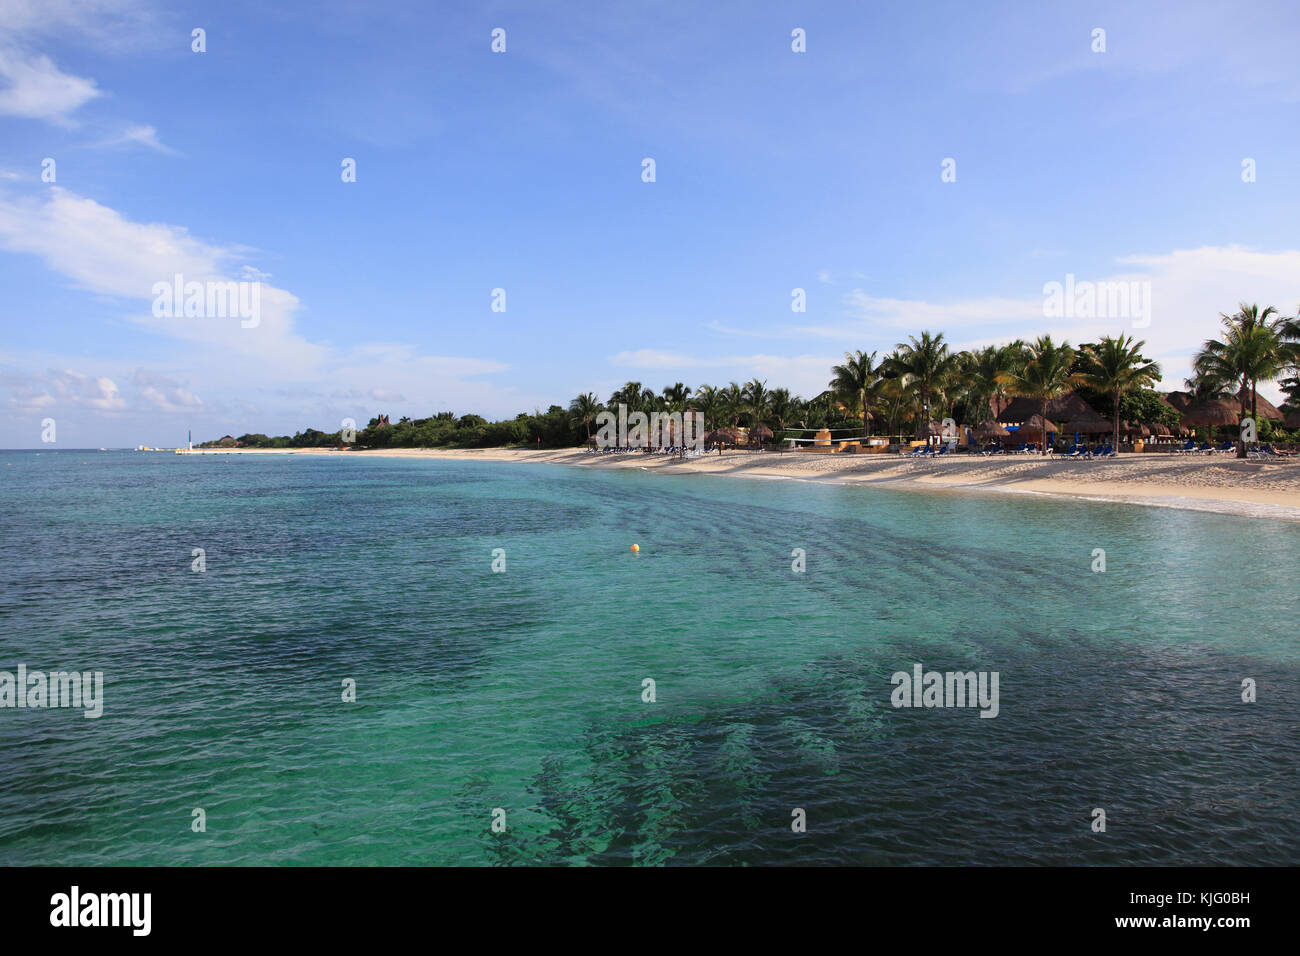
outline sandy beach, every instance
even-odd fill
[[[253,450],[205,450],[205,454],[282,454],[548,463],[597,468],[637,468],[665,474],[690,474],[879,484],[897,488],[955,493],[977,491],[1062,496],[1300,521],[1300,462],[1239,461],[1229,455],[1127,454],[1111,460],[1091,461],[1006,455],[985,458],[962,455],[928,460],[892,455],[831,455],[733,450],[689,460],[663,455],[593,453],[584,449],[540,450],[493,448],[489,449],[392,449],[342,452],[334,449]]]

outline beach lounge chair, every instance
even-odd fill
[[[1224,444],[1216,449],[1219,452],[1227,452],[1234,451],[1235,449],[1234,443],[1230,440],[1225,440]]]
[[[1077,458],[1082,456],[1083,452],[1077,444],[1072,444],[1068,452],[1062,457],[1071,458]]]

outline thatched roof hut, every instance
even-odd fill
[[[1088,403],[1075,392],[1069,392],[1048,401],[1046,411],[1049,421],[1059,421],[1096,418],[1102,417]],[[998,421],[1004,423],[1025,422],[1035,414],[1042,415],[1043,409],[1041,399],[1024,396],[1015,399],[1006,406],[997,417]]]
[[[1062,432],[1068,434],[1075,433],[1087,435],[1109,434],[1113,429],[1113,423],[1107,421],[1098,415],[1088,417],[1082,417],[1064,422],[1062,426]]]
[[[1179,391],[1174,391],[1162,396],[1161,396],[1164,401],[1180,412],[1185,412],[1193,403],[1193,399],[1190,393]]]
[[[1062,433],[1060,429],[1050,421],[1046,421],[1039,415],[1034,415],[1022,424],[1016,434],[1017,438],[1026,441],[1046,441],[1046,435]]]
[[[717,429],[705,435],[705,442],[712,443],[738,444],[740,439],[738,432],[733,429],[727,428]]]
[[[1284,421],[1285,415],[1279,409],[1256,391],[1255,400],[1255,407],[1258,417],[1265,418],[1276,421]],[[1252,397],[1249,389],[1243,387],[1237,394],[1238,403],[1244,401],[1247,414],[1251,414],[1252,402]]]
[[[1193,405],[1184,411],[1181,419],[1183,424],[1194,427],[1201,426],[1212,427],[1226,425],[1234,425],[1238,423],[1240,413],[1233,403],[1221,400],[1210,400]]]
[[[977,439],[1000,438],[1009,437],[1010,433],[1007,429],[995,421],[989,420],[980,424],[973,430],[973,434]]]

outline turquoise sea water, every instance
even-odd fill
[[[0,452],[0,668],[103,670],[105,715],[93,721],[72,710],[0,709],[0,864],[1006,864],[1300,863],[1300,525],[1137,506],[520,464],[268,456],[192,457],[131,452]],[[893,709],[889,676],[918,662],[928,669],[999,671],[1000,715],[982,720],[975,709]],[[792,549],[806,549],[807,573],[791,573]],[[1258,682],[1258,703],[1240,701],[1245,677]],[[807,833],[791,831],[792,809],[807,811]],[[1095,807],[1107,810],[1107,833],[1090,830]],[[191,832],[192,809],[206,810],[207,832]],[[206,549],[206,572],[191,571],[192,548]],[[494,548],[506,549],[506,572],[491,573]],[[1093,548],[1106,549],[1107,572],[1093,573]],[[357,702],[343,703],[341,681],[356,680]],[[505,810],[506,832],[491,831],[493,808]],[[656,681],[657,701],[642,701],[642,679]]]

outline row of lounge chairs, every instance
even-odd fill
[[[1248,458],[1267,460],[1277,460],[1288,459],[1292,457],[1292,452],[1281,452],[1276,449],[1268,442],[1256,448],[1248,450]]]
[[[1178,454],[1209,454],[1235,452],[1235,444],[1230,440],[1225,440],[1221,446],[1213,446],[1208,442],[1204,442],[1198,445],[1194,440],[1189,440],[1180,448],[1175,448],[1174,452]]]
[[[618,455],[635,454],[668,455],[679,455],[684,453],[686,457],[698,457],[706,450],[716,450],[716,446],[711,446],[707,449],[696,449],[674,445],[657,448],[649,447],[608,447],[604,448],[592,446],[588,449],[588,453],[605,455],[610,454]]]
[[[987,456],[1001,454],[1040,454],[1038,443],[1033,442],[1029,443],[1023,443],[1016,447],[1012,448],[1004,448],[1001,444],[997,443],[986,446],[978,451],[981,456]]]
[[[1112,445],[1106,444],[1091,449],[1086,446],[1072,445],[1069,451],[1062,456],[1063,458],[1076,459],[1087,459],[1087,460],[1117,457],[1118,453]]]

